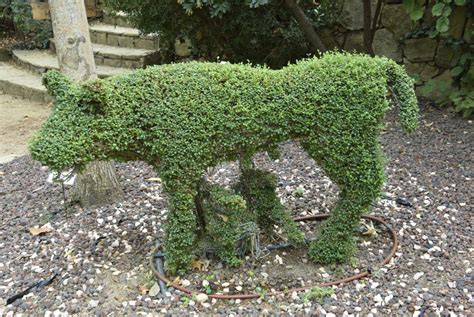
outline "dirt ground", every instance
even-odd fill
[[[26,154],[29,141],[36,130],[38,130],[51,111],[51,106],[44,103],[36,102],[10,95],[0,92],[0,164],[8,162],[19,156]]]

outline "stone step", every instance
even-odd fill
[[[91,39],[92,43],[120,47],[153,50],[159,50],[159,37],[152,35],[141,35],[139,30],[134,28],[111,25],[112,24],[97,23],[89,26]]]
[[[117,67],[133,69],[140,68],[152,64],[159,64],[161,61],[161,54],[159,51],[144,49],[122,47],[118,47],[107,45],[93,43],[92,46],[96,65],[102,65],[112,67]],[[50,39],[50,48],[51,52],[55,52],[56,48],[55,47],[54,39]]]
[[[50,69],[59,69],[59,65],[57,60],[56,55],[52,54],[49,50],[13,50],[13,59],[17,65],[32,72],[37,74],[41,74]],[[97,72],[99,77],[102,78],[124,73],[131,71],[132,70],[128,68],[118,67],[113,67],[101,65],[97,65]]]
[[[44,102],[48,102],[53,99],[48,94],[46,89],[42,84],[42,78],[40,74],[36,73],[32,73],[11,63],[5,62],[0,62],[0,90],[7,94],[15,95],[18,96],[35,101]]]

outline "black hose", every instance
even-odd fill
[[[154,254],[155,261],[155,265],[157,270],[160,274],[164,275],[164,264],[163,262],[164,258],[164,254],[161,250],[161,243],[159,239],[157,239],[155,245],[158,252]],[[166,284],[163,280],[158,280],[159,285],[161,294],[166,297],[167,288]]]

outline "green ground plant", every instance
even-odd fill
[[[308,292],[304,293],[303,297],[303,301],[305,302],[316,301],[321,304],[323,304],[325,298],[329,297],[334,294],[334,289],[333,289],[329,287],[312,287]]]
[[[194,62],[151,67],[126,74],[105,79],[76,83],[57,71],[45,73],[44,82],[50,94],[55,97],[55,106],[51,115],[34,139],[30,147],[32,157],[55,170],[62,170],[69,167],[82,168],[91,160],[143,160],[156,168],[162,178],[170,209],[165,230],[166,269],[171,273],[188,269],[193,258],[193,251],[197,241],[196,199],[200,180],[205,170],[222,162],[251,157],[258,151],[272,151],[281,142],[292,139],[299,140],[306,151],[340,188],[340,199],[330,218],[322,224],[316,241],[311,243],[309,255],[312,260],[323,263],[346,261],[354,252],[353,231],[363,214],[379,195],[384,179],[384,166],[378,138],[389,104],[386,98],[388,85],[393,90],[394,98],[398,104],[401,124],[407,132],[414,131],[418,123],[418,108],[412,80],[401,66],[386,58],[374,58],[364,55],[341,53],[328,53],[319,58],[305,59],[279,70],[240,64],[227,64]]]

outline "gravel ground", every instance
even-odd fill
[[[431,107],[423,107],[420,129],[408,137],[401,132],[394,113],[388,115],[386,129],[381,137],[387,160],[387,182],[384,188],[384,196],[371,211],[387,220],[398,232],[401,243],[395,258],[389,265],[377,269],[371,277],[334,288],[334,294],[320,302],[304,301],[304,294],[292,294],[247,301],[209,301],[202,303],[182,299],[182,294],[171,289],[167,296],[154,295],[149,267],[149,258],[155,238],[163,236],[162,224],[166,218],[167,206],[156,174],[143,162],[116,165],[127,196],[122,203],[95,209],[85,209],[75,206],[65,212],[60,186],[47,183],[48,170],[26,156],[0,166],[0,316],[16,314],[58,316],[71,314],[108,316],[119,315],[229,313],[240,314],[280,313],[285,314],[318,314],[329,316],[390,316],[472,316],[474,281],[472,266],[474,253],[473,232],[473,122]],[[336,200],[337,188],[306,156],[296,144],[289,142],[281,146],[282,157],[273,163],[263,154],[254,159],[258,166],[272,170],[279,175],[278,195],[296,216],[328,212]],[[210,178],[222,184],[228,184],[236,178],[235,163],[215,168]],[[57,276],[49,286],[37,288],[12,304],[6,305],[7,299],[39,280],[51,277],[56,272]],[[28,229],[45,224],[50,232],[35,236]],[[395,202],[400,197],[412,205],[406,207]],[[283,269],[275,263],[275,270]]]

